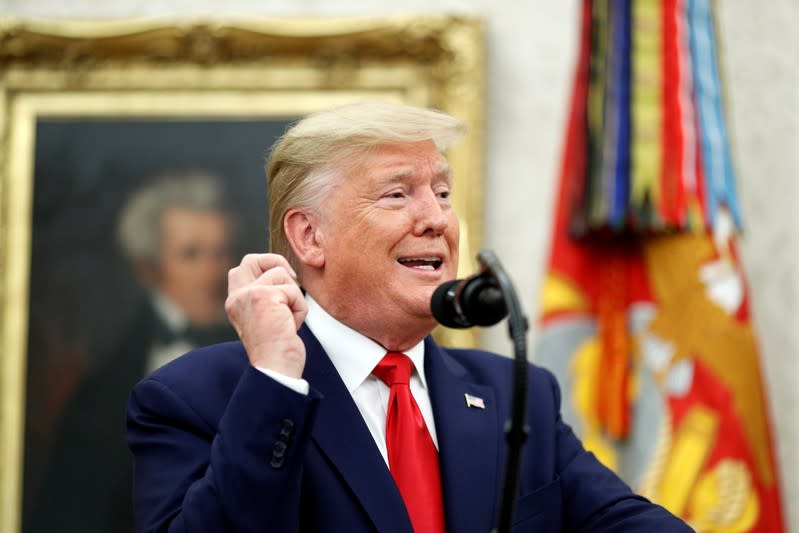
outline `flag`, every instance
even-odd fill
[[[467,393],[465,393],[465,397],[466,405],[471,408],[485,409],[485,403],[483,398],[474,396]]]
[[[548,270],[541,294],[541,325],[535,360],[554,371],[563,387],[563,417],[582,438],[584,445],[639,492],[672,511],[700,532],[784,532],[778,475],[756,339],[750,315],[748,288],[737,249],[741,220],[725,123],[712,5],[706,0],[583,0],[579,53],[568,118]]]

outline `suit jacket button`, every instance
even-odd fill
[[[284,458],[287,447],[287,444],[281,440],[274,443],[272,458]]]
[[[273,468],[278,469],[284,465],[285,461],[285,457],[287,446],[285,442],[281,441],[276,441],[273,446],[273,451],[270,464]]]

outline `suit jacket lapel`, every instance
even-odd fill
[[[386,465],[358,409],[335,368],[317,340],[304,324],[298,333],[305,343],[307,356],[303,376],[313,388],[320,392],[324,397],[319,406],[312,432],[312,438],[324,455],[328,458],[348,484],[373,522],[377,530],[383,532],[411,532],[412,530],[403,501]]]
[[[425,342],[425,371],[430,393],[439,445],[439,455],[448,532],[475,531],[490,531],[497,525],[492,523],[497,503],[497,476],[505,467],[500,464],[498,412],[493,390],[489,387],[472,383],[464,367],[448,354],[442,350],[429,337]],[[485,409],[470,407],[466,404],[465,393],[484,399]]]

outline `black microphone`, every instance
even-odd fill
[[[431,298],[431,310],[434,317],[440,324],[452,328],[468,328],[474,326],[490,326],[496,324],[509,313],[501,290],[495,279],[484,271],[471,277],[461,280],[457,279],[441,284],[434,292]]]

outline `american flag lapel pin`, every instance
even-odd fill
[[[485,409],[485,403],[483,398],[477,397],[466,393],[464,394],[467,407],[481,409]]]

